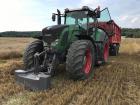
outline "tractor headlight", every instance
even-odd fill
[[[55,41],[51,43],[51,46],[54,47],[57,45],[59,40],[57,38]]]

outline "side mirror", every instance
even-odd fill
[[[53,13],[52,16],[52,21],[55,21],[56,17],[55,13]]]

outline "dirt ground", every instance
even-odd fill
[[[26,45],[34,39],[28,38],[0,38],[0,105],[140,105],[140,39],[123,39],[121,44],[120,53],[117,57],[110,57],[108,63],[95,68],[94,70],[95,72],[94,77],[88,80],[82,81],[73,81],[67,78],[65,71],[62,72],[58,75],[52,79],[52,85],[51,89],[46,91],[40,92],[35,92],[27,90],[20,86],[15,83],[14,74],[14,69],[18,69],[23,67],[22,58],[23,51]],[[17,56],[18,53],[21,56]],[[64,70],[64,67],[60,68]],[[14,54],[14,56],[11,55]],[[2,57],[5,56],[7,57]]]

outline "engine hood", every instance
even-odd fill
[[[68,25],[53,25],[55,26],[50,26],[43,29],[42,32],[43,35],[47,35],[47,34],[51,35],[55,36],[54,35],[58,36],[62,31],[64,28],[68,27]]]
[[[56,25],[48,27],[47,27],[42,30],[43,40],[49,44],[50,44],[57,39],[58,39],[64,29],[65,28],[69,26],[67,25]]]

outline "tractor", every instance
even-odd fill
[[[121,38],[121,30],[113,20],[111,19],[110,14],[107,7],[101,11],[99,7],[93,10],[87,6],[83,6],[82,8],[76,9],[70,9],[66,8],[63,15],[57,8],[57,13],[52,13],[52,21],[57,21],[57,25],[49,26],[42,30],[42,34],[34,38],[38,38],[26,47],[23,57],[23,59],[25,70],[16,70],[15,73],[17,82],[23,84],[27,87],[33,90],[42,90],[46,89],[50,86],[51,82],[51,77],[56,75],[59,64],[65,64],[66,68],[66,74],[70,78],[74,80],[84,80],[90,77],[91,72],[94,72],[94,66],[103,64],[107,62],[109,55],[118,55]],[[63,23],[61,22],[63,19]]]

